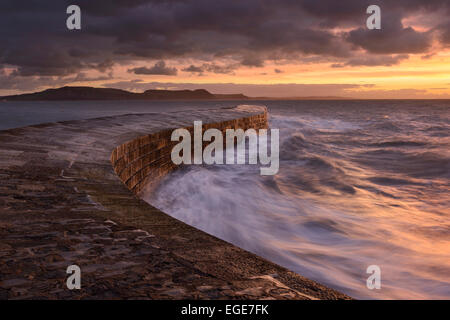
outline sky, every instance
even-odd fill
[[[149,89],[206,89],[214,93],[242,93],[254,97],[281,97],[336,96],[366,99],[381,98],[450,98],[450,0],[342,0],[134,0],[80,0],[76,1],[54,0],[1,0],[0,8],[0,96],[41,90],[69,85],[118,88],[139,92]],[[66,26],[67,6],[77,4],[81,10],[81,30],[69,30]],[[378,5],[381,9],[381,30],[369,30],[366,25],[368,5]]]

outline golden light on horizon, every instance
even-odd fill
[[[347,66],[333,67],[334,62],[330,61],[317,63],[305,63],[289,61],[285,63],[267,61],[263,67],[240,67],[227,74],[216,74],[212,73],[196,74],[180,71],[176,76],[138,75],[140,85],[157,83],[190,84],[197,84],[199,88],[203,85],[214,84],[234,84],[234,91],[228,93],[239,93],[239,85],[273,85],[294,84],[315,85],[334,84],[338,85],[353,84],[360,85],[361,88],[349,89],[345,92],[348,97],[364,97],[374,91],[381,99],[384,93],[401,90],[416,90],[416,98],[450,98],[450,49],[440,51],[435,54],[425,58],[423,54],[410,55],[397,64],[386,66]],[[131,68],[144,64],[137,60],[132,66],[120,66],[114,69],[115,78],[108,82],[113,86],[118,80],[125,81],[136,79],[136,75],[132,75],[127,71]],[[182,60],[169,60],[167,64],[181,70],[189,66],[193,61],[186,62]],[[96,86],[98,82],[80,82],[79,84]],[[167,85],[160,85],[159,88],[170,89]],[[290,96],[297,96],[296,92],[292,92]],[[260,96],[264,96],[263,91]]]

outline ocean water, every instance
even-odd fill
[[[226,101],[227,102],[215,101],[189,101],[185,102],[173,101],[68,101],[24,101],[10,102],[0,101],[0,130],[3,130],[37,124],[60,121],[77,120],[133,113],[141,113],[164,112],[191,109],[219,108],[238,104],[238,102]]]
[[[260,176],[259,165],[196,165],[186,166],[168,175],[155,192],[144,196],[145,200],[169,214],[189,224],[286,267],[302,275],[357,298],[376,299],[450,299],[450,101],[266,101],[270,111],[270,127],[280,129],[280,170],[276,176]],[[366,287],[367,269],[372,264],[381,268],[381,290],[370,290]]]

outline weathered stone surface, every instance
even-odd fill
[[[167,149],[170,129],[191,126],[194,120],[200,120],[222,130],[228,127],[240,126],[260,128],[266,126],[266,111],[263,107],[247,107],[209,111],[189,111],[174,113],[127,115],[33,126],[0,132],[0,299],[230,299],[335,299],[348,297],[185,224],[171,217],[141,200],[135,194],[153,177],[167,173],[172,167],[147,166],[155,159],[155,150]],[[80,265],[82,290],[67,290],[66,285],[66,267],[73,264]],[[142,175],[137,175],[145,166],[153,168]],[[115,173],[130,168],[121,178]],[[146,155],[145,161],[135,162],[138,158]],[[130,185],[132,175],[138,177]],[[158,164],[168,164],[167,158]]]

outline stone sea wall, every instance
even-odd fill
[[[141,191],[145,186],[147,190],[157,183],[162,177],[177,167],[171,160],[171,150],[178,142],[170,141],[173,130],[165,130],[155,133],[146,135],[125,143],[114,149],[111,156],[111,161],[115,171],[120,178],[130,190],[137,194]],[[218,129],[224,133],[229,129],[241,129],[246,130],[250,128],[257,130],[267,128],[268,124],[267,119],[267,111],[263,110],[260,114],[251,115],[247,117],[212,123],[207,123],[202,126],[203,132],[208,129],[213,128]],[[193,126],[185,127],[193,138]]]
[[[267,109],[259,106],[241,106],[237,108],[123,115],[84,120],[52,123],[0,131],[0,299],[348,299],[349,297],[179,221],[140,199],[138,195],[144,186],[151,185],[174,168],[170,161],[170,132],[176,128],[191,128],[194,121],[202,121],[206,128],[261,128],[267,125]],[[72,264],[81,268],[81,290],[69,290],[66,285],[67,269]]]

